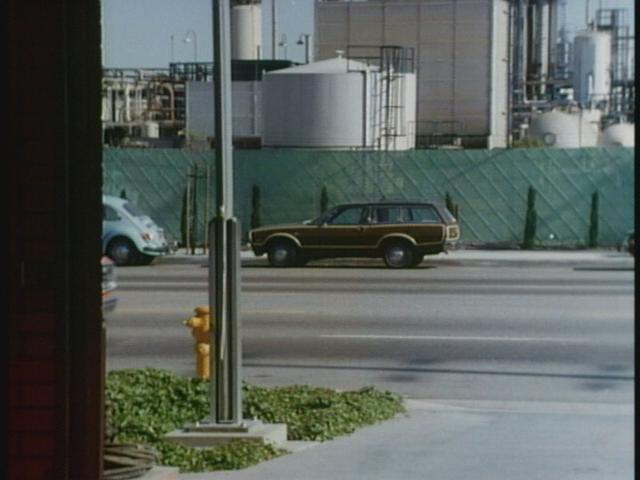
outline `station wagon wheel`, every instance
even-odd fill
[[[421,264],[424,259],[424,255],[420,255],[414,252],[414,256],[413,260],[411,264],[411,267],[416,267]]]
[[[275,267],[288,267],[295,266],[298,261],[298,251],[296,246],[292,242],[284,240],[280,240],[271,242],[267,249],[268,260],[271,265]]]
[[[118,266],[134,264],[138,258],[138,251],[132,241],[124,237],[116,237],[109,242],[106,253],[114,262]]]
[[[414,265],[415,255],[413,248],[407,241],[393,241],[386,244],[383,251],[383,259],[386,265],[390,268],[406,268]]]

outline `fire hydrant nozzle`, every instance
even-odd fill
[[[183,324],[192,328],[192,335],[195,340],[194,348],[196,355],[196,373],[199,378],[207,380],[210,376],[210,336],[211,324],[208,306],[200,306],[193,309],[196,315],[188,319],[183,321]]]

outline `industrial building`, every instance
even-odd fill
[[[232,8],[233,130],[236,147],[402,150],[417,148],[499,148],[523,146],[578,147],[605,145],[633,146],[635,106],[634,45],[626,9],[598,9],[583,31],[570,32],[566,22],[566,0],[315,0],[314,9],[313,52],[306,55],[309,64],[296,64],[285,59],[263,59],[261,8],[260,1]],[[107,145],[211,147],[213,139],[213,90],[211,82],[212,63],[171,64],[166,71],[105,71],[103,94],[103,121]]]
[[[320,59],[334,56],[336,50],[345,50],[349,53],[363,46],[399,45],[415,49],[417,79],[416,130],[417,145],[423,147],[439,144],[444,140],[461,140],[464,147],[494,148],[507,146],[508,82],[508,43],[509,3],[505,0],[469,0],[457,1],[403,0],[395,1],[374,0],[363,2],[341,1],[317,1],[315,13],[315,36],[316,58]]]
[[[565,129],[573,130],[586,121],[593,122],[561,144],[567,147],[593,146],[601,143],[604,131],[615,123],[621,145],[630,145],[635,98],[633,37],[629,33],[628,18],[624,9],[599,9],[585,31],[577,32],[572,41],[566,27],[566,1],[548,0],[315,0],[315,58],[330,58],[336,51],[361,46],[400,45],[416,49],[417,101],[416,142],[417,147],[430,147],[458,141],[465,147],[495,148],[514,145],[523,140],[536,140],[547,146],[556,146],[554,138],[562,137]]]

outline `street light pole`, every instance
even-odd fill
[[[174,61],[174,36],[172,33],[170,36],[170,62],[173,63]]]
[[[189,43],[193,42],[194,48],[194,62],[197,62],[197,36],[194,30],[188,30],[183,40],[184,43]]]
[[[307,34],[301,33],[297,42],[298,45],[303,45],[304,43],[305,51],[305,62],[307,65],[310,61],[310,34]]]
[[[215,216],[209,223],[210,248],[209,253],[209,302],[213,325],[210,342],[211,347],[210,420],[220,426],[240,425],[242,421],[241,380],[241,349],[238,304],[240,262],[239,257],[240,227],[233,213],[232,115],[231,94],[230,2],[226,0],[212,0],[214,61],[213,75],[215,130]]]
[[[286,60],[287,60],[287,46],[288,46],[287,42],[287,38],[286,34],[283,33],[280,40],[279,45],[281,47],[283,47],[283,59]]]

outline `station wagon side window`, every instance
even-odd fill
[[[406,223],[410,221],[409,210],[407,207],[377,207],[373,209],[372,223],[377,224],[391,224]]]
[[[363,207],[353,207],[351,208],[347,208],[337,213],[328,223],[331,225],[352,225],[361,224],[363,219]]]
[[[117,213],[112,207],[104,205],[103,208],[103,220],[110,221],[115,221],[120,220],[120,216]]]
[[[434,207],[428,206],[415,206],[411,208],[412,218],[413,223],[425,223],[429,224],[438,223],[442,223],[441,219]]]

